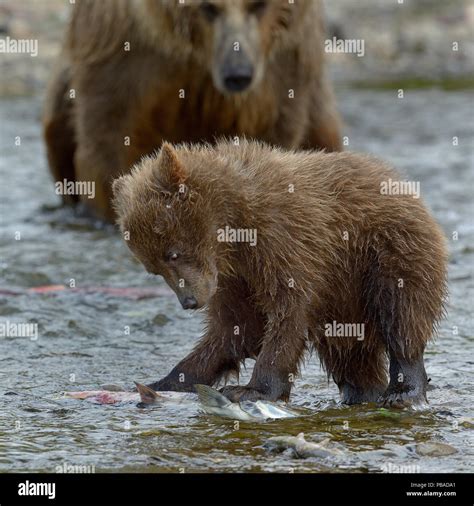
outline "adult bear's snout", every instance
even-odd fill
[[[237,65],[225,66],[222,72],[222,80],[227,91],[233,93],[242,92],[250,86],[254,74],[252,65],[249,63]]]

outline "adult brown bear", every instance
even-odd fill
[[[132,164],[161,145],[162,141],[212,141],[216,135],[245,135],[287,148],[325,148],[330,151],[341,149],[340,123],[323,65],[323,26],[320,0],[275,0],[269,1],[229,0],[215,1],[141,0],[76,0],[58,68],[49,88],[44,117],[44,130],[50,167],[55,180],[95,181],[95,199],[76,195],[63,197],[69,203],[82,199],[100,218],[113,219],[110,184],[113,178],[128,171]]]
[[[324,366],[339,387],[343,401],[349,404],[380,399],[390,406],[424,402],[427,382],[423,359],[424,349],[442,315],[446,289],[446,249],[442,232],[421,201],[388,165],[369,156],[351,153],[289,152],[254,142],[242,141],[239,147],[230,142],[219,142],[216,146],[184,145],[174,148],[165,142],[158,156],[147,157],[127,175],[117,180],[113,185],[118,220],[130,248],[149,272],[162,275],[177,295],[184,309],[207,307],[207,331],[194,350],[175,367],[169,375],[151,386],[157,390],[192,390],[195,383],[214,385],[231,373],[238,374],[241,362],[248,357],[257,359],[248,386],[225,386],[224,393],[233,400],[287,399],[306,349],[315,347]]]

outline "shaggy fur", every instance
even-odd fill
[[[267,3],[244,0],[225,0],[215,3],[218,14],[209,13],[209,2],[191,1],[182,4],[175,0],[77,0],[58,68],[49,87],[44,117],[44,131],[50,167],[55,179],[94,181],[96,185],[96,198],[80,197],[98,216],[109,220],[113,218],[110,184],[113,178],[124,173],[145,154],[150,153],[164,141],[179,142],[213,141],[216,135],[253,137],[288,148],[304,147],[337,150],[341,148],[340,124],[331,89],[324,74],[322,9],[319,0],[300,0],[293,4],[285,0],[273,0]],[[225,90],[222,75],[225,69],[233,67],[240,71],[246,62],[254,69],[251,85],[242,92],[230,93]],[[241,43],[239,53],[233,50],[234,41]],[[70,99],[71,89],[76,98]]]
[[[427,380],[423,364],[423,351],[442,314],[446,288],[446,253],[443,234],[420,200],[408,195],[392,196],[381,193],[381,183],[400,178],[392,168],[372,157],[352,153],[288,152],[259,143],[245,141],[239,146],[223,141],[214,146],[164,145],[159,155],[147,157],[128,174],[114,182],[115,205],[121,230],[130,234],[128,246],[150,273],[163,275],[184,306],[193,299],[196,307],[207,307],[207,331],[198,345],[167,377],[152,385],[157,390],[192,390],[194,383],[215,384],[230,373],[238,373],[240,363],[248,356],[257,360],[248,386],[226,386],[223,391],[232,399],[287,399],[306,348],[315,347],[326,370],[339,387],[344,402],[353,403],[381,399],[392,405],[424,400]],[[218,231],[228,226],[237,229],[257,229],[257,244],[218,241]],[[324,327],[332,322],[365,324],[365,338],[328,336]],[[387,362],[390,366],[390,380],[387,386]]]

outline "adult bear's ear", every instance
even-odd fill
[[[178,192],[181,198],[185,197],[187,193],[187,190],[185,182],[187,178],[186,170],[184,166],[178,158],[178,154],[172,145],[166,142],[162,144],[162,145],[158,160],[158,163],[156,167],[158,180],[165,193],[173,193]]]

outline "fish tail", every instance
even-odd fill
[[[142,402],[146,404],[151,404],[155,402],[157,400],[158,396],[157,392],[156,392],[152,389],[151,388],[139,383],[135,382],[134,382],[140,395],[141,401]]]
[[[205,406],[221,408],[228,406],[231,402],[223,395],[215,389],[209,386],[201,384],[195,384],[194,387],[198,395],[200,402]]]

